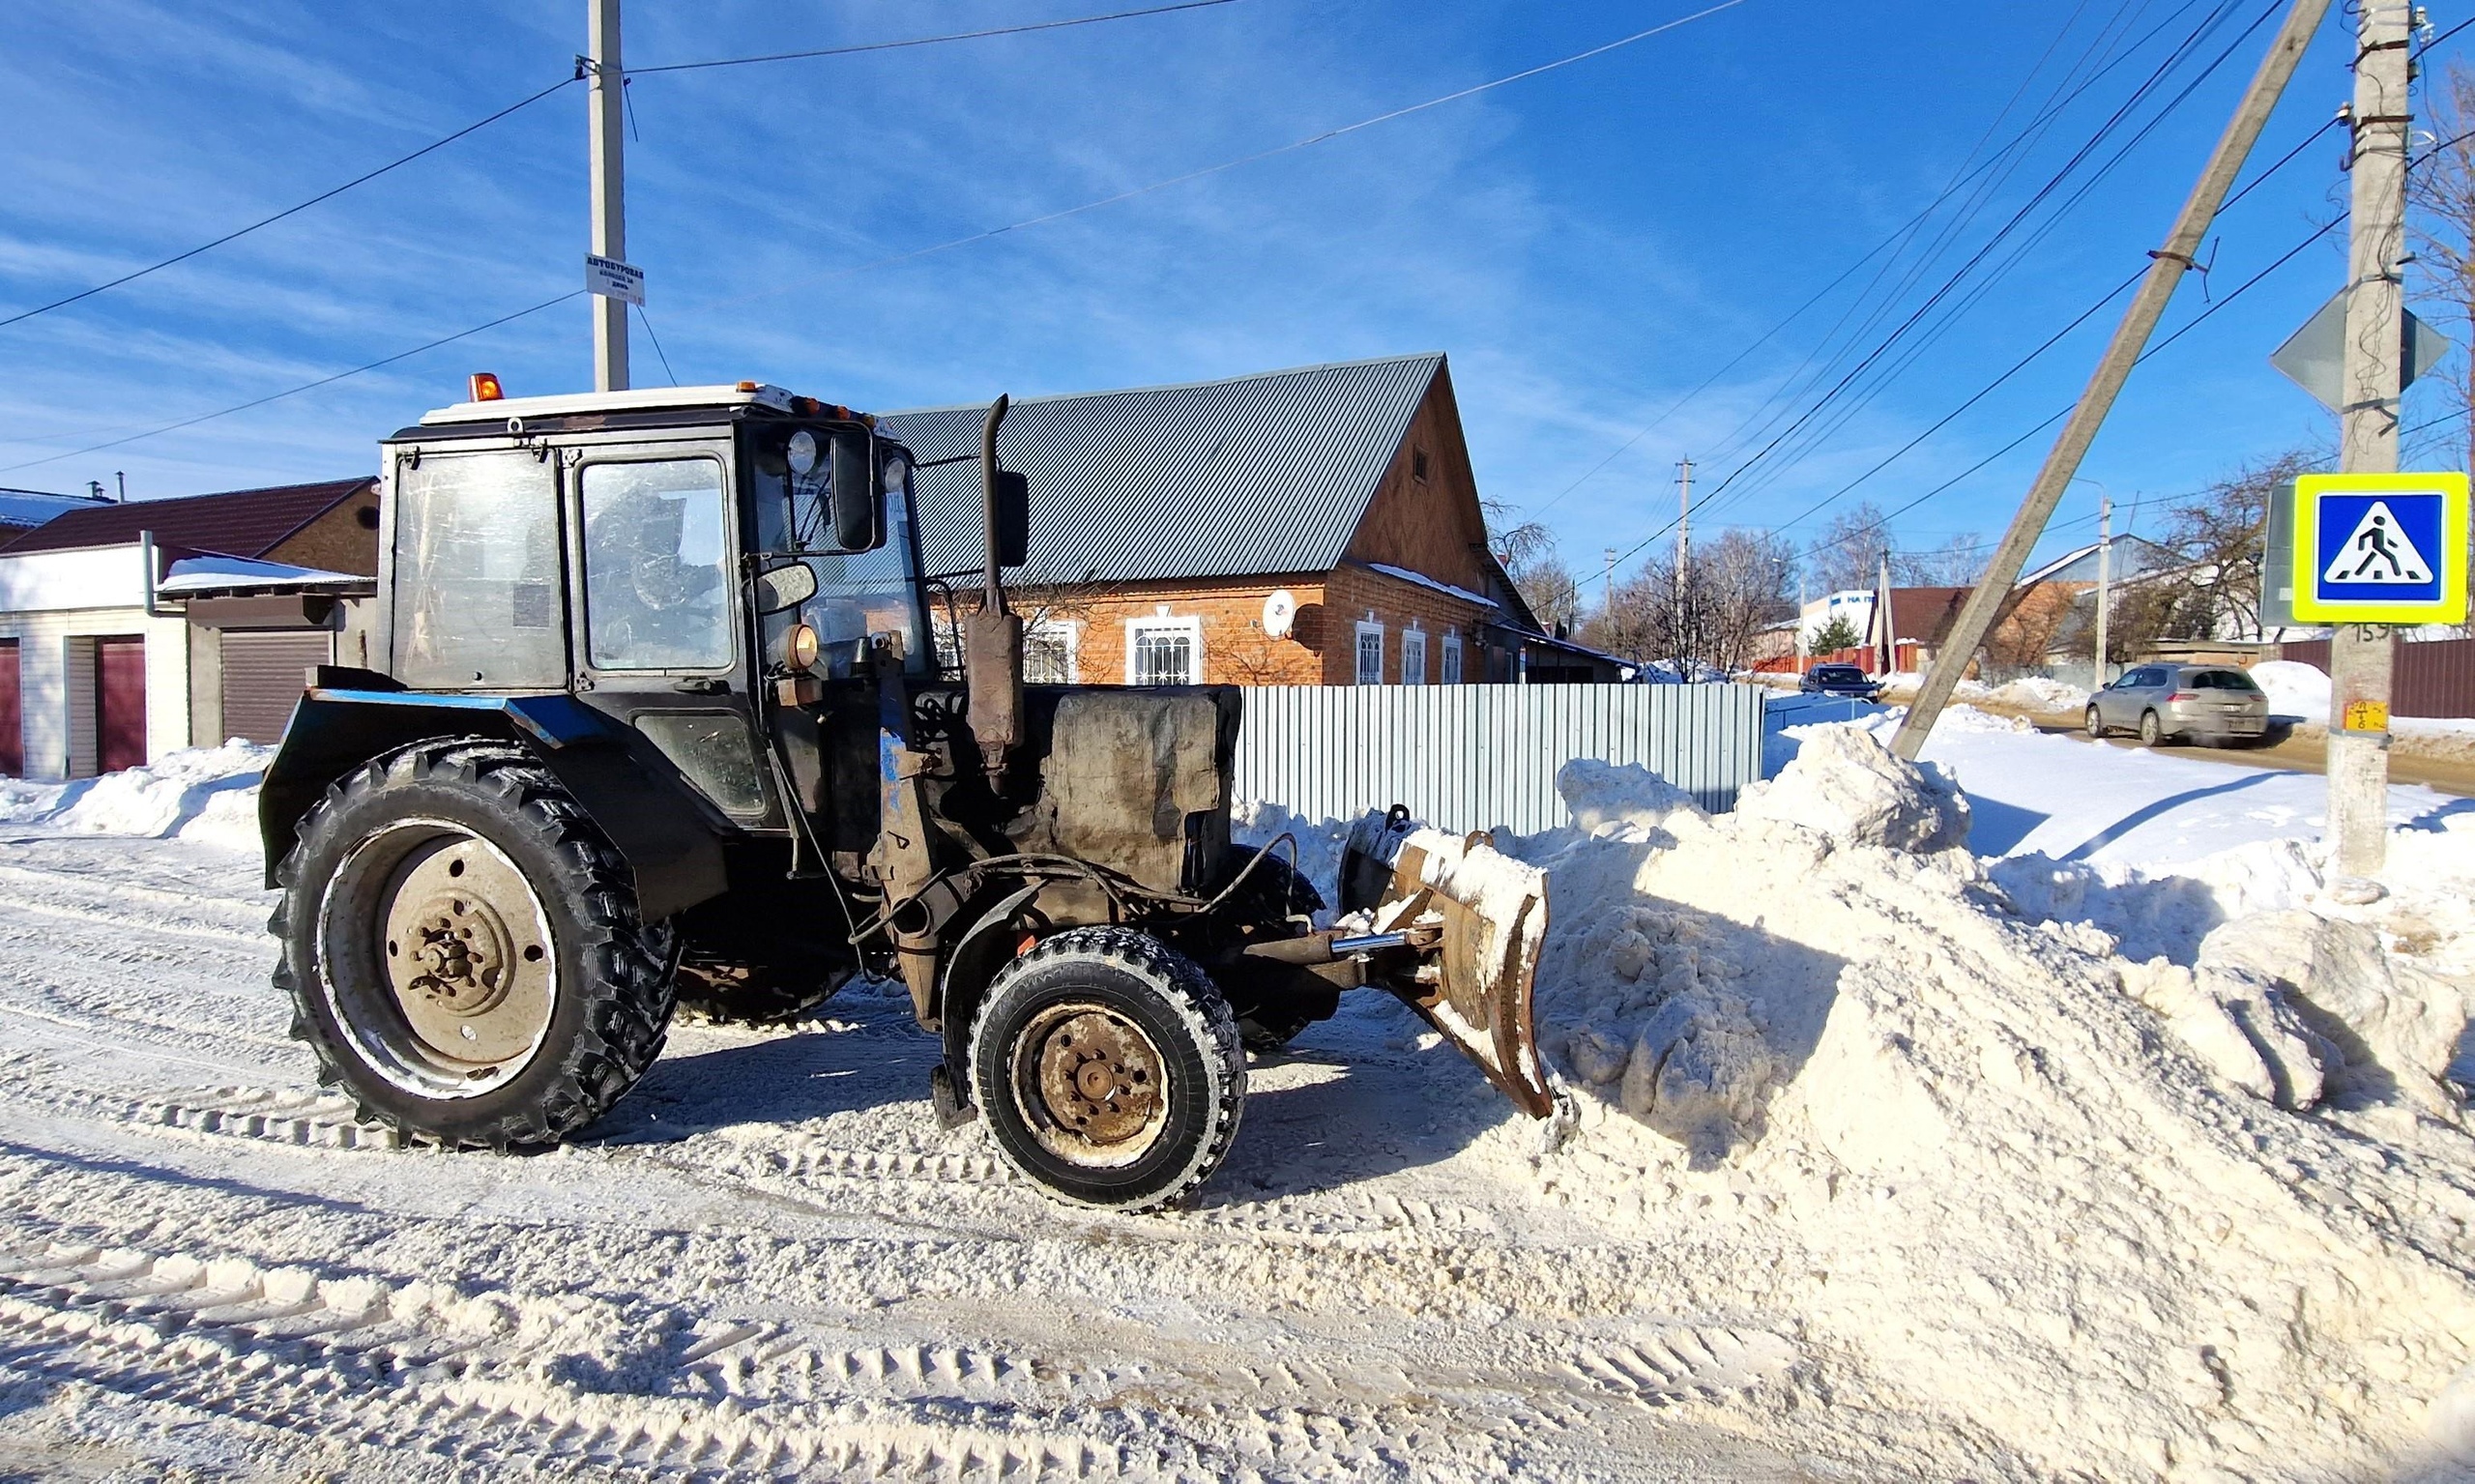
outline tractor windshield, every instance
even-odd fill
[[[817,573],[818,592],[797,609],[763,620],[767,654],[793,624],[804,622],[816,630],[822,645],[817,674],[844,680],[858,673],[870,633],[900,633],[907,672],[934,674],[934,656],[929,651],[906,459],[899,484],[886,492],[884,540],[872,551],[832,554],[815,553],[813,534],[828,530],[826,470],[821,467],[803,480],[775,460],[759,457],[748,461],[757,551],[787,556],[803,544],[812,548],[797,555]],[[811,534],[807,541],[794,539],[794,532]]]

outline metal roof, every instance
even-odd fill
[[[1000,463],[1029,476],[1032,506],[1030,560],[1008,579],[1037,585],[1323,571],[1336,568],[1425,394],[1446,368],[1443,354],[1428,354],[1302,367],[1210,382],[1021,399],[1013,403],[998,438]],[[964,461],[917,473],[922,558],[932,574],[976,570],[981,561],[979,477],[975,457],[984,406],[962,406],[890,414],[881,422],[923,462],[961,455]]]

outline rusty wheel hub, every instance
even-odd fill
[[[1069,1159],[1105,1161],[1137,1156],[1157,1138],[1167,1110],[1162,1058],[1149,1037],[1133,1021],[1108,1007],[1087,1004],[1058,1005],[1030,1028],[1020,1043],[1034,1096],[1027,1099],[1042,1143]]]
[[[546,1030],[556,988],[546,923],[529,883],[504,855],[473,835],[449,835],[412,850],[395,870],[380,923],[377,949],[394,1004],[421,1053],[475,1069],[497,1067],[529,1055]]]

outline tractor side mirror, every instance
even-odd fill
[[[830,493],[832,526],[836,547],[845,552],[874,551],[882,542],[882,508],[868,436],[859,432],[838,432],[832,437]]]
[[[1020,472],[1001,470],[996,473],[996,507],[995,543],[1000,566],[1009,567],[1022,567],[1027,560],[1030,525],[1028,478]]]
[[[818,590],[818,580],[814,570],[806,562],[792,562],[771,567],[758,573],[754,581],[756,606],[760,615],[770,616],[796,608],[814,596]]]

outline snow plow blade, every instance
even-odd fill
[[[1496,851],[1486,833],[1457,836],[1418,825],[1398,805],[1388,812],[1370,812],[1352,829],[1341,866],[1341,911],[1369,914],[1367,933],[1403,937],[1399,949],[1377,953],[1370,980],[1390,988],[1481,1067],[1527,1114],[1546,1119],[1555,1107],[1535,1043],[1531,1003],[1535,972],[1547,926],[1546,873]]]

